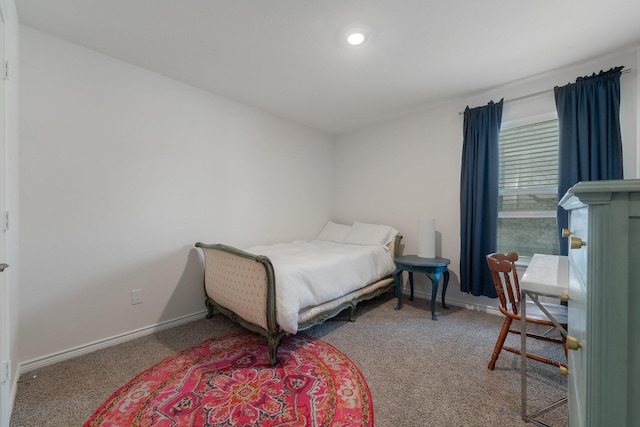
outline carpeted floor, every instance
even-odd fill
[[[391,293],[358,306],[356,322],[348,322],[345,313],[321,325],[308,329],[306,333],[333,344],[350,358],[361,370],[370,388],[373,402],[376,427],[447,426],[527,426],[520,418],[520,357],[503,351],[494,371],[488,371],[487,365],[502,322],[502,317],[457,307],[445,311],[438,305],[439,322],[430,320],[427,300],[408,301],[405,297],[403,310],[395,311],[396,301]],[[11,421],[11,427],[81,426],[110,395],[137,374],[168,356],[211,338],[243,330],[220,314],[209,320],[200,320],[24,374],[20,380]],[[557,368],[531,361],[528,365],[528,385],[529,407],[535,410],[566,395],[566,378],[559,375]],[[528,348],[563,361],[564,356],[560,346],[528,340]],[[563,405],[540,417],[543,421],[553,426],[567,426],[567,407]],[[512,346],[519,347],[519,337],[508,338]]]

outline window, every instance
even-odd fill
[[[524,125],[503,128],[500,133],[499,146],[499,165],[498,251],[503,252],[515,251],[522,257],[531,257],[534,253],[559,254],[556,224],[558,171],[558,119],[554,119]]]

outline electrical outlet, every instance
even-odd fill
[[[131,293],[131,303],[132,305],[139,304],[143,302],[143,291],[142,289],[138,289],[136,290],[132,290]]]

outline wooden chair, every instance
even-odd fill
[[[507,254],[497,253],[490,254],[486,257],[500,304],[500,311],[506,316],[494,349],[488,368],[493,370],[502,349],[513,353],[521,354],[520,350],[503,345],[508,333],[520,334],[520,288],[515,263],[518,259],[518,255],[514,251]],[[526,312],[526,323],[550,327],[555,326],[533,301],[527,301]],[[567,306],[558,304],[544,304],[545,308],[549,311],[561,326],[567,329]],[[567,354],[566,337],[558,338],[549,337],[544,334],[527,332],[527,337],[559,343],[563,345],[566,359]],[[566,367],[566,364],[528,352],[525,357],[544,363],[560,367]],[[511,330],[511,326],[513,321],[517,322]]]

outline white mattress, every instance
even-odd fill
[[[289,333],[297,333],[298,313],[305,308],[325,303],[378,280],[393,273],[395,265],[387,247],[347,244],[318,240],[312,241],[296,241],[266,246],[255,246],[245,250],[250,253],[268,256],[274,267],[276,286],[276,318],[281,328]]]

